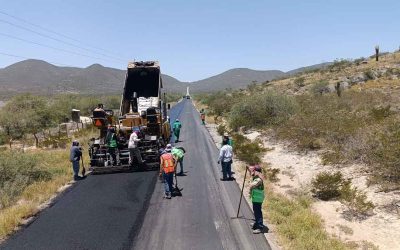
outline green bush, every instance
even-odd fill
[[[219,126],[218,124],[217,130],[218,134],[222,136],[223,136],[226,131],[226,126],[222,124],[220,124]]]
[[[249,96],[233,106],[228,117],[230,127],[235,130],[243,126],[247,128],[259,128],[264,126],[279,125],[288,119],[296,110],[296,105],[293,99],[287,96],[286,96],[271,92],[266,92],[268,93]]]
[[[340,198],[342,203],[347,207],[346,215],[351,217],[349,218],[363,218],[369,214],[372,210],[374,208],[374,204],[370,201],[367,200],[367,196],[364,192],[360,191],[355,187],[351,186],[350,182],[349,182],[342,186],[341,190],[341,194]]]
[[[345,180],[340,172],[337,172],[332,174],[328,172],[321,172],[313,179],[311,183],[312,187],[312,193],[317,197],[322,200],[330,200],[339,198],[341,195],[341,188],[351,182]]]
[[[321,95],[325,93],[329,93],[330,91],[328,87],[329,82],[325,81],[326,80],[323,80],[313,83],[312,88],[311,86],[310,92],[315,95]]]
[[[4,152],[0,152],[0,208],[6,207],[12,204],[15,200],[23,191],[26,187],[36,181],[47,180],[51,179],[51,174],[47,171],[40,168],[38,158],[29,154],[27,154],[15,151],[10,152],[6,151]]]
[[[233,134],[233,139],[235,144],[234,147],[234,152],[239,159],[247,163],[248,164],[256,164],[261,162],[260,154],[261,155],[264,151],[265,153],[265,148],[263,148],[261,141],[257,140],[253,142],[248,139],[242,135],[238,134]]]
[[[301,87],[305,86],[305,78],[303,77],[299,77],[294,80],[295,85],[298,85],[296,86]]]

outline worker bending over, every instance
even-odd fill
[[[141,165],[143,162],[140,151],[138,147],[138,143],[140,140],[138,137],[138,132],[133,130],[132,128],[132,132],[130,136],[128,144],[129,154],[129,165],[132,166],[134,162],[134,160],[132,159],[136,158],[138,164]]]
[[[179,138],[181,127],[182,129],[182,125],[179,120],[180,119],[176,119],[173,125],[173,131],[175,138],[175,143],[179,142]]]
[[[171,152],[173,156],[175,161],[175,163],[176,167],[178,162],[180,165],[180,172],[176,174],[181,176],[184,175],[183,168],[183,160],[185,152],[185,149],[182,147],[173,147],[171,151]]]
[[[164,179],[165,194],[165,198],[170,199],[172,197],[171,193],[173,190],[173,179],[175,171],[175,165],[176,167],[175,161],[172,154],[171,153],[172,148],[171,144],[168,144],[165,149],[165,153],[161,155],[160,160],[160,176],[162,175]]]
[[[250,184],[250,194],[253,206],[253,210],[255,219],[255,221],[252,228],[253,229],[253,233],[256,234],[264,232],[268,232],[268,227],[266,227],[263,223],[262,204],[264,200],[264,187],[263,180],[264,178],[262,174],[262,168],[258,165],[254,165],[256,166],[248,166],[248,169],[252,177],[252,180]]]

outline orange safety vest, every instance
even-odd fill
[[[173,157],[171,153],[166,153],[161,156],[161,157],[163,161],[163,166],[162,166],[164,173],[170,173],[174,172],[174,166]]]

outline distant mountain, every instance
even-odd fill
[[[224,72],[215,76],[210,77],[202,80],[190,83],[190,90],[196,92],[207,92],[211,90],[215,91],[218,90],[223,90],[229,88],[236,89],[240,88],[244,88],[252,82],[256,82],[260,83],[280,77],[286,74],[282,71],[276,70],[266,70],[268,71],[253,70],[246,68],[236,68]]]
[[[331,62],[325,62],[327,63],[322,63],[309,66],[303,67],[293,70],[286,72],[286,75],[292,75],[306,71],[317,69],[325,68],[326,67],[332,64]]]
[[[125,71],[113,68],[105,67],[99,64],[94,64],[86,68],[68,67],[59,67],[40,60],[29,59],[24,61],[18,62],[0,70],[0,98],[3,98],[20,93],[27,92],[44,94],[67,93],[102,94],[119,94],[122,92],[125,75]],[[186,93],[186,86],[190,86],[190,92],[207,92],[221,90],[229,88],[235,89],[244,88],[251,83],[255,81],[260,83],[283,76],[287,73],[277,70],[269,70],[265,71],[242,68],[236,68],[208,78],[190,83],[186,82],[182,82],[168,75],[162,74],[164,89],[168,92]],[[297,70],[300,71],[311,68],[307,67]],[[318,65],[310,67],[321,67]]]

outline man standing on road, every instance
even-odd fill
[[[223,140],[223,145],[220,150],[218,162],[219,165],[221,163],[223,175],[223,178],[219,179],[222,181],[233,180],[235,179],[232,177],[231,167],[233,155],[233,151],[231,146],[228,144],[228,140]]]
[[[175,143],[179,142],[180,128],[181,130],[182,125],[179,120],[180,119],[176,119],[173,125],[173,130],[175,137]]]
[[[168,144],[165,149],[165,153],[161,155],[160,160],[160,176],[162,175],[164,179],[165,194],[165,198],[170,199],[171,199],[172,195],[171,194],[173,190],[173,179],[175,171],[175,164],[174,159],[171,153],[172,148],[171,144]]]
[[[72,162],[72,166],[74,175],[74,179],[75,181],[83,179],[79,176],[80,163],[80,161],[82,154],[81,147],[79,147],[79,143],[76,139],[72,142],[72,146],[70,150],[70,161]]]
[[[255,219],[255,221],[252,228],[254,234],[262,233],[264,230],[268,232],[268,229],[263,223],[262,204],[264,200],[264,188],[262,170],[260,166],[258,165],[254,165],[256,166],[250,166],[248,167],[249,171],[250,172],[252,177],[252,181],[250,184],[250,194],[253,206],[253,210]]]
[[[182,147],[173,147],[171,151],[177,166],[177,163],[181,164],[180,165],[180,172],[176,175],[180,175],[180,176],[184,175],[183,168],[183,160],[185,152],[185,149]]]
[[[135,161],[133,160],[136,156],[136,159],[139,165],[140,165],[143,163],[139,148],[138,147],[138,143],[140,140],[138,137],[137,132],[132,129],[132,132],[130,136],[128,144],[129,154],[129,165],[132,166],[134,162]]]
[[[106,142],[108,147],[108,151],[111,157],[113,167],[114,166],[119,165],[119,162],[117,162],[117,150],[118,146],[117,137],[115,133],[115,129],[112,127],[110,127],[107,134],[106,138]]]
[[[200,114],[201,119],[202,121],[202,125],[205,125],[205,113],[204,109],[201,109]]]

